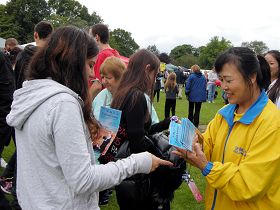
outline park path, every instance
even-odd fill
[[[207,125],[199,125],[198,127],[199,131],[203,133],[206,129],[207,127]]]

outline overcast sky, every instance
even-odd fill
[[[243,41],[254,41],[256,40],[265,42],[270,49],[280,49],[280,31],[279,27],[280,23],[279,1],[275,0],[195,0],[114,0],[77,0],[88,8],[90,13],[94,10],[103,19],[105,24],[108,24],[111,30],[121,28],[132,33],[132,36],[141,48],[145,48],[149,45],[155,44],[160,51],[169,53],[175,46],[186,44],[190,44],[196,47],[206,45],[213,36],[223,37],[231,41],[234,46],[240,46]],[[2,4],[6,0],[0,0]]]

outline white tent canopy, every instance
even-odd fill
[[[0,37],[0,49],[4,49],[5,45],[5,41],[7,41],[5,39]],[[21,47],[19,48],[24,49],[24,47],[28,45],[32,45],[36,46],[36,42],[29,42],[31,43],[27,43],[22,45],[18,45],[18,47]]]
[[[23,49],[25,46],[29,45],[33,45],[36,46],[36,42],[29,42],[31,43],[27,43],[19,46]]]

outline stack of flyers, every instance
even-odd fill
[[[199,131],[198,130],[189,119],[185,118],[182,118],[181,120],[181,124],[179,124],[173,121],[171,121],[170,125],[169,144],[186,150],[192,151],[192,145],[196,134],[198,134],[199,138],[200,141],[202,137]]]

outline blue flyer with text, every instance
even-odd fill
[[[94,146],[94,149],[97,150],[103,155],[106,153],[114,139],[115,138],[119,128],[121,118],[121,114],[122,112],[120,110],[114,109],[108,107],[102,106],[100,110],[99,121],[102,126],[100,130],[100,137],[97,142]]]
[[[192,146],[195,135],[198,131],[197,129],[190,120],[186,118],[182,118],[181,120],[181,124],[176,123],[175,121],[171,121],[170,125],[169,144],[186,150],[192,151]]]

